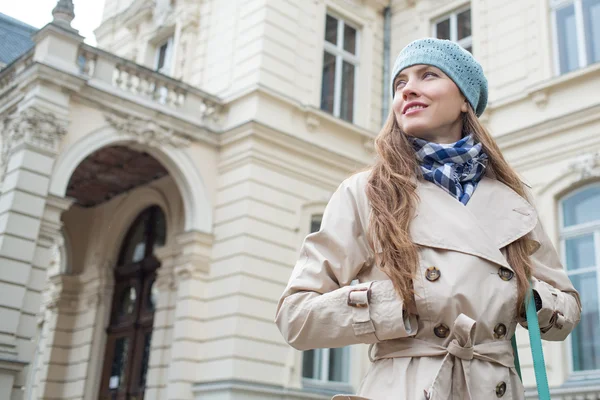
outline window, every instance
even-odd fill
[[[342,348],[309,350],[304,352],[303,359],[302,376],[306,379],[329,382],[341,382],[345,383],[349,381],[349,347]]]
[[[600,61],[600,0],[552,0],[553,18],[555,26],[556,52],[556,62],[559,75]]]
[[[570,345],[571,349],[572,369],[575,374],[584,372],[588,375],[590,371],[600,372],[600,336],[597,332],[600,328],[600,304],[599,300],[600,286],[600,185],[590,186],[571,194],[561,201],[562,210],[561,239],[562,252],[569,277],[580,294],[583,308],[582,320],[571,335]]]
[[[345,383],[349,382],[349,367],[350,347],[326,349],[320,349],[305,351],[303,354],[302,377],[309,380],[325,382],[340,382]],[[310,225],[311,233],[317,232],[320,228],[322,215],[312,215]]]
[[[437,20],[433,25],[433,36],[437,38],[451,40],[457,43],[470,52],[472,52],[471,10],[470,7],[465,9],[461,9]]]
[[[354,114],[355,92],[357,78],[358,58],[358,30],[343,20],[327,14],[325,26],[325,37],[322,76],[321,101],[321,109],[349,122],[353,122]]]
[[[169,75],[171,71],[172,61],[173,37],[170,38],[157,47],[155,62],[155,70],[165,75]]]

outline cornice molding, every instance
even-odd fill
[[[600,121],[600,103],[578,111],[558,116],[533,125],[527,126],[521,129],[509,132],[496,137],[495,138],[500,147],[504,150],[517,146],[522,146],[530,143],[547,136],[564,131],[568,131],[578,126],[584,125]]]
[[[202,143],[211,147],[217,147],[219,142],[218,133],[211,130],[205,126],[200,126],[185,119],[179,118],[171,113],[166,114],[161,111],[136,102],[133,102],[128,100],[97,89],[86,86],[80,93],[73,93],[73,98],[81,103],[97,109],[104,114],[117,114],[124,118],[129,118],[154,121],[158,126],[169,126],[179,137],[186,138],[192,142]]]
[[[336,151],[302,139],[256,121],[252,121],[244,124],[223,134],[221,142],[222,147],[235,144],[237,142],[247,140],[256,140],[262,143],[274,145],[284,151],[307,158],[316,164],[323,166],[331,171],[338,171],[343,176],[369,164],[371,160],[356,158],[336,152]],[[296,167],[288,161],[279,160],[261,149],[260,146],[256,146],[245,154],[237,154],[233,157],[222,159],[219,165],[220,172],[231,169],[248,162],[252,158],[267,163],[281,171],[286,170],[294,171],[294,175],[307,179],[323,182],[324,186],[330,187],[332,181],[340,182],[335,177],[329,178],[321,173],[309,173],[305,167]]]
[[[140,144],[147,145],[153,147],[158,147],[167,146],[177,148],[184,148],[189,146],[193,141],[177,133],[173,129],[167,128],[150,119],[144,119],[136,117],[114,113],[105,113],[105,118],[109,125],[115,129],[120,134],[127,137]]]

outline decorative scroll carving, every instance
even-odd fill
[[[66,130],[63,122],[59,121],[54,114],[41,111],[34,107],[30,107],[20,112],[12,115],[3,120],[1,159],[0,169],[3,176],[12,150],[18,144],[24,142],[43,150],[48,150],[52,152],[57,152],[59,143],[66,134]]]
[[[595,153],[589,153],[582,156],[573,161],[569,166],[569,170],[576,172],[580,175],[580,179],[584,179],[592,177],[596,177],[600,176],[600,151]]]
[[[172,130],[164,127],[151,120],[146,120],[130,116],[121,116],[114,114],[106,114],[105,116],[110,125],[119,133],[129,137],[138,143],[154,147],[169,146],[180,148],[189,146],[192,141],[179,135]]]

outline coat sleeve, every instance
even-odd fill
[[[379,341],[416,335],[417,321],[414,315],[409,316],[404,310],[403,303],[396,293],[390,280],[374,281],[348,286],[372,257],[363,227],[366,221],[360,221],[367,213],[359,213],[359,207],[368,207],[364,189],[357,185],[355,179],[351,178],[343,183],[332,196],[324,212],[320,230],[307,236],[302,245],[299,258],[295,266],[288,284],[278,303],[275,321],[285,340],[293,347],[299,350],[340,347],[360,343],[374,343]]]
[[[542,307],[538,311],[538,317],[542,339],[550,341],[563,341],[579,322],[581,314],[581,306],[579,294],[574,288],[561,263],[554,247],[539,221],[531,235],[534,240],[539,243],[539,247],[531,256],[533,270],[532,285],[533,290],[537,292],[542,302]],[[522,326],[527,327],[526,321],[521,321]]]

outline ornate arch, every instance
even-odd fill
[[[118,131],[109,125],[105,125],[82,138],[69,146],[58,156],[51,179],[49,192],[60,197],[64,197],[66,192],[69,179],[79,164],[88,156],[101,148],[113,145],[124,145],[134,146],[146,152],[154,157],[166,168],[176,184],[181,194],[184,210],[184,231],[198,231],[211,234],[212,228],[212,209],[202,177],[191,159],[180,146],[175,143],[166,143],[160,146],[143,143],[131,133]]]

